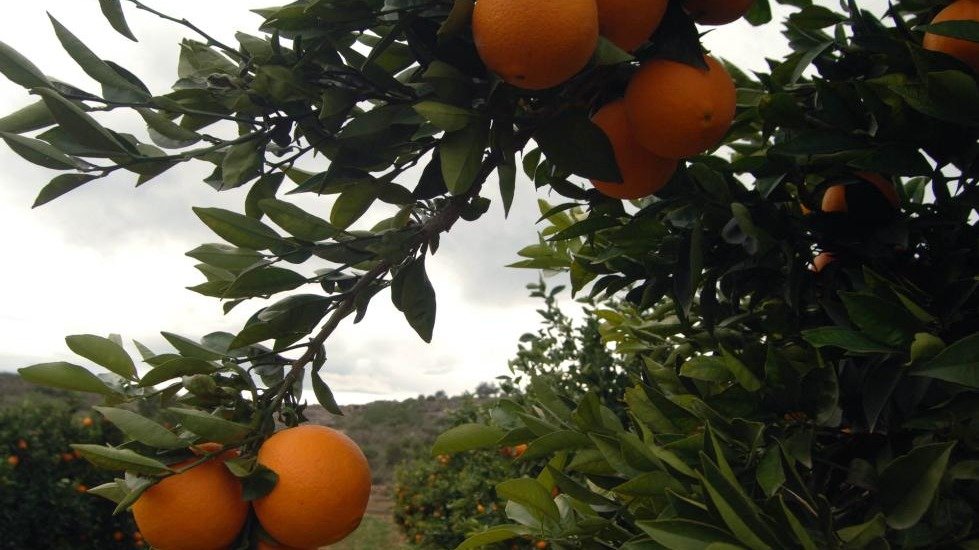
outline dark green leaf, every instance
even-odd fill
[[[35,208],[43,205],[97,178],[97,176],[86,174],[62,174],[52,179],[39,193],[32,206]]]
[[[914,448],[907,454],[894,459],[880,474],[880,503],[889,525],[896,529],[908,529],[917,523],[929,508],[944,474],[951,453],[955,442],[924,445]]]
[[[338,228],[346,229],[363,216],[377,198],[377,189],[374,185],[365,182],[346,189],[337,199],[331,211],[330,222]]]
[[[14,152],[31,163],[44,167],[59,170],[71,170],[79,168],[79,164],[53,146],[43,141],[10,133],[0,132],[0,136]]]
[[[343,413],[336,401],[332,391],[326,383],[324,382],[319,373],[314,371],[311,374],[313,390],[318,402],[324,409],[333,414],[343,416]]]
[[[57,122],[71,137],[91,150],[130,157],[133,153],[93,118],[72,102],[63,97],[54,90],[46,88],[38,88],[33,91],[42,96],[43,100]]]
[[[202,245],[185,254],[206,264],[223,269],[234,271],[239,271],[252,266],[263,258],[260,254],[252,250],[230,246],[222,243]]]
[[[136,371],[134,363],[126,351],[118,344],[106,338],[94,335],[75,335],[66,337],[67,346],[77,354],[125,378],[136,379]]]
[[[263,250],[277,247],[283,244],[283,239],[272,229],[260,221],[234,212],[218,208],[208,208],[194,207],[194,211],[201,220],[219,236],[228,242],[237,246],[254,250]]]
[[[751,369],[750,369],[737,357],[728,351],[722,345],[721,349],[724,365],[731,373],[743,388],[751,392],[758,391],[762,386],[761,382]]]
[[[496,485],[496,492],[499,497],[524,506],[538,521],[543,522],[546,518],[557,522],[560,518],[560,513],[550,494],[549,489],[535,479],[529,478],[520,478],[505,481]]]
[[[622,177],[619,171],[610,142],[604,131],[592,122],[584,111],[575,110],[566,112],[549,120],[535,132],[534,137],[547,159],[560,169],[587,178],[612,182],[621,181]]]
[[[979,332],[961,339],[944,349],[932,359],[919,368],[914,369],[910,374],[939,379],[979,389]]]
[[[655,541],[667,548],[673,549],[698,548],[706,548],[709,544],[718,542],[732,544],[737,542],[729,533],[708,524],[682,519],[665,519],[661,520],[644,520],[635,522],[639,527]]]
[[[129,438],[152,447],[170,449],[186,447],[186,442],[159,424],[134,412],[123,409],[108,407],[95,407],[95,409],[122,431],[125,436]]]
[[[147,108],[136,109],[147,124],[150,138],[158,145],[165,148],[180,148],[189,146],[200,141],[201,137],[197,132],[181,126],[165,116]]]
[[[259,207],[268,215],[271,220],[290,234],[300,239],[313,242],[324,240],[336,236],[340,231],[326,221],[292,204],[273,198],[259,200]]]
[[[297,288],[306,283],[307,279],[297,272],[287,269],[275,267],[265,267],[246,271],[234,280],[224,293],[224,298],[245,298],[269,295]]]
[[[397,308],[404,313],[409,324],[425,342],[431,342],[432,334],[435,322],[437,305],[435,292],[426,272],[424,258],[420,258],[410,262],[398,271],[395,275],[391,285],[392,301]]]
[[[964,20],[949,20],[922,26],[918,29],[932,34],[967,40],[974,42],[979,42],[979,21],[966,19]]]
[[[500,194],[502,199],[505,217],[507,217],[510,211],[514,198],[516,182],[516,165],[503,163],[497,166]]]
[[[829,346],[838,347],[857,354],[880,353],[892,353],[898,351],[886,345],[875,341],[864,335],[853,330],[841,327],[820,327],[802,331],[803,338],[815,347],[824,347]]]
[[[471,111],[452,105],[435,101],[422,101],[412,106],[416,112],[435,126],[440,129],[447,132],[454,132],[462,129],[469,125],[475,115]]]
[[[438,436],[432,448],[432,456],[443,454],[454,454],[460,452],[496,446],[498,441],[505,435],[504,431],[496,427],[473,423],[469,423],[456,426],[444,432]]]
[[[455,548],[455,550],[474,550],[484,548],[496,543],[531,534],[533,532],[528,528],[521,525],[501,525],[488,528],[487,530],[472,534],[464,541]],[[458,0],[457,2],[464,2],[469,0]]]
[[[10,114],[0,119],[0,132],[5,132],[19,134],[41,129],[55,124],[56,122],[47,107],[43,101],[37,101]]]
[[[29,89],[53,86],[52,82],[29,60],[5,43],[0,42],[0,73],[14,83]]]
[[[98,377],[83,367],[65,362],[55,362],[34,365],[18,369],[20,376],[29,382],[45,386],[75,391],[110,395],[115,392],[103,383]]]
[[[64,49],[87,74],[102,85],[104,98],[111,101],[128,102],[142,102],[147,100],[152,96],[145,90],[131,82],[111,66],[101,59],[64,26],[49,14],[50,19],[56,34]]]
[[[154,459],[139,454],[131,450],[90,444],[72,444],[71,447],[76,450],[87,460],[98,467],[113,470],[123,470],[131,472],[152,475],[160,474],[168,471],[166,465]]]
[[[852,322],[865,334],[876,341],[898,348],[908,345],[917,331],[920,327],[920,323],[911,312],[902,306],[868,294],[852,292],[841,292],[840,296]]]
[[[251,427],[224,419],[195,409],[172,408],[167,410],[178,417],[183,427],[208,441],[225,444],[237,443],[246,437],[251,431]]]
[[[160,334],[183,356],[209,361],[222,359],[226,354],[209,348],[185,337],[169,332],[164,331]]]
[[[102,12],[113,28],[123,36],[135,42],[137,41],[129,27],[123,12],[120,0],[99,0]]]
[[[140,385],[145,387],[150,386],[176,378],[197,374],[209,374],[215,371],[216,367],[212,364],[206,361],[195,358],[175,356],[158,365],[142,377],[140,381]]]
[[[439,150],[443,179],[450,193],[454,195],[460,195],[468,191],[475,181],[480,169],[484,151],[487,145],[489,133],[488,124],[484,121],[474,121],[461,130],[446,133],[441,142]]]
[[[253,501],[270,493],[274,488],[278,481],[278,474],[272,470],[260,464],[256,464],[254,469],[246,476],[239,478],[242,485],[242,498],[246,501]]]
[[[264,161],[264,147],[262,142],[257,139],[253,139],[230,147],[225,154],[221,165],[222,183],[222,189],[229,189],[238,187],[258,177]]]

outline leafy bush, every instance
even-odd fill
[[[114,505],[106,500],[85,493],[86,489],[111,480],[112,476],[104,470],[99,470],[77,456],[69,443],[91,443],[118,439],[118,434],[95,419],[101,418],[87,409],[68,402],[61,395],[61,399],[37,397],[0,409],[0,452],[3,460],[0,464],[0,548],[7,550],[21,550],[32,548],[116,549],[142,547],[144,543],[134,538],[135,528],[129,515],[112,516]]]
[[[455,547],[463,541],[466,533],[506,522],[505,501],[495,494],[494,486],[516,472],[530,472],[533,467],[530,463],[516,460],[511,455],[511,447],[505,446],[497,449],[472,451],[453,455],[443,454],[433,457],[420,458],[400,464],[396,470],[395,499],[395,519],[410,545],[439,550]],[[485,417],[485,413],[471,403],[453,414],[453,423],[458,425]],[[520,540],[517,548],[528,548],[532,541]]]

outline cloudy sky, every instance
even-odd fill
[[[61,360],[79,361],[65,348],[64,335],[117,333],[161,351],[167,349],[158,332],[164,330],[194,337],[218,330],[235,332],[259,303],[223,315],[219,303],[184,289],[203,280],[184,253],[202,243],[219,241],[192,213],[190,206],[215,206],[241,211],[243,192],[217,193],[201,181],[207,172],[203,165],[184,165],[135,190],[131,175],[119,174],[90,184],[40,208],[30,209],[37,192],[55,173],[20,160],[4,146],[0,148],[0,243],[7,256],[0,277],[6,303],[0,313],[0,370],[8,371],[34,363]],[[506,363],[516,349],[517,337],[537,327],[536,301],[527,298],[525,285],[537,279],[536,273],[502,267],[515,260],[515,251],[536,240],[536,203],[532,182],[520,179],[514,210],[505,224],[499,202],[478,223],[461,223],[443,240],[440,252],[427,263],[438,297],[438,316],[433,344],[423,344],[391,305],[386,293],[376,297],[364,322],[356,326],[347,321],[328,343],[327,379],[342,403],[362,402],[382,398],[403,398],[442,390],[456,394],[507,372]],[[140,76],[155,93],[166,93],[175,78],[179,36],[193,36],[185,29],[126,6],[129,23],[140,42],[136,45],[115,33],[103,19],[95,0],[37,0],[5,4],[6,23],[1,40],[32,59],[45,73],[84,89],[99,90],[58,45],[45,12],[52,14],[100,56],[115,61]],[[236,29],[256,34],[260,19],[247,10],[270,5],[269,0],[149,0],[149,4],[170,14],[183,16],[230,44]],[[709,48],[746,69],[764,69],[763,55],[779,56],[784,49],[776,24],[756,30],[741,21],[710,32],[704,41]],[[24,90],[4,80],[0,84],[0,113],[5,114],[33,101]],[[114,115],[102,119],[115,129],[146,136],[133,117]],[[302,205],[327,218],[332,197],[319,197]]]

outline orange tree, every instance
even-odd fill
[[[134,343],[148,368],[140,369],[117,337],[69,336],[70,349],[111,372],[100,377],[73,363],[46,363],[20,369],[31,382],[104,395],[102,413],[129,438],[119,446],[79,445],[83,457],[128,474],[98,490],[126,508],[186,457],[187,444],[206,439],[240,452],[227,466],[243,479],[247,500],[274,491],[275,476],[253,459],[278,419],[291,426],[304,420],[300,391],[307,374],[323,406],[337,410],[323,372],[330,335],[346,317],[363,318],[371,299],[384,291],[423,340],[431,340],[437,301],[425,267],[446,231],[486,213],[485,185],[496,184],[509,211],[519,165],[560,203],[546,208],[543,241],[521,250],[523,267],[569,271],[573,291],[619,297],[622,305],[603,313],[607,340],[627,359],[632,386],[621,394],[628,415],[623,420],[594,392],[575,400],[546,391],[495,425],[467,424],[443,435],[436,453],[524,440],[531,455],[552,457],[545,471],[496,486],[514,524],[473,535],[463,548],[523,537],[550,539],[554,547],[751,548],[975,545],[976,474],[977,238],[975,227],[979,93],[971,62],[978,35],[974,19],[953,18],[923,28],[943,6],[920,0],[894,1],[882,21],[849,0],[837,10],[798,0],[783,27],[792,53],[752,76],[703,55],[695,22],[717,25],[743,14],[756,25],[772,19],[768,2],[670,2],[643,44],[616,42],[606,3],[490,0],[303,0],[261,11],[260,35],[238,34],[236,44],[223,44],[186,20],[163,14],[138,0],[125,3],[183,25],[199,36],[182,42],[176,90],[155,95],[132,72],[100,57],[56,20],[53,29],[67,52],[102,89],[98,95],[48,77],[27,58],[0,43],[0,72],[38,97],[38,101],[2,119],[1,138],[27,161],[63,172],[40,190],[37,206],[114,172],[131,173],[139,185],[191,160],[214,167],[206,182],[216,189],[250,188],[241,212],[197,207],[196,214],[223,242],[190,250],[206,280],[192,290],[223,300],[226,311],[268,297],[240,331],[192,337],[164,334],[174,349],[158,353]],[[678,162],[665,187],[633,206],[607,197],[576,178],[629,185],[636,167],[653,164],[645,155]],[[629,130],[608,137],[589,115],[623,96]],[[131,111],[148,125],[140,136],[113,131],[99,122],[104,111]],[[284,199],[297,192],[328,196],[333,206],[327,221]],[[121,0],[99,0],[109,25],[132,39]],[[843,210],[825,212],[817,206],[825,189],[844,184]],[[897,206],[873,183],[876,174],[895,187]],[[239,538],[243,545],[263,534],[251,520]],[[817,250],[828,252],[817,275],[806,267]],[[357,223],[369,211],[377,224]]]

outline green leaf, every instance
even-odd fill
[[[496,427],[473,423],[468,423],[456,426],[444,432],[437,437],[432,449],[432,456],[443,454],[454,454],[460,452],[496,446],[498,441],[507,433]]]
[[[343,416],[343,413],[336,401],[332,391],[318,373],[314,371],[311,374],[313,390],[318,402],[324,409],[333,414]]]
[[[66,337],[66,343],[73,352],[125,378],[132,380],[137,378],[135,366],[131,357],[120,345],[106,338],[94,335],[74,335]]]
[[[263,250],[280,246],[284,243],[283,239],[272,229],[260,221],[247,216],[219,208],[211,208],[193,207],[195,214],[213,231],[223,239],[232,244],[241,247],[254,250]]]
[[[168,449],[185,448],[187,443],[159,424],[134,412],[123,409],[108,407],[95,407],[95,409],[124,433],[129,438],[152,447]]]
[[[186,253],[186,255],[212,266],[232,271],[239,271],[250,267],[262,260],[262,256],[253,250],[235,247],[221,243],[202,245]]]
[[[950,345],[921,367],[911,370],[911,375],[934,378],[974,388],[979,388],[979,332],[961,339]]]
[[[635,59],[631,54],[621,49],[612,42],[603,36],[600,36],[596,50],[593,56],[594,62],[597,66],[614,65],[631,62]]]
[[[185,337],[170,332],[162,331],[161,334],[182,356],[187,357],[200,359],[206,361],[218,360],[223,358],[225,354],[216,350],[207,347]]]
[[[73,174],[61,174],[52,179],[39,193],[31,207],[34,208],[41,206],[97,178],[95,175],[83,174]]]
[[[189,146],[201,140],[201,136],[196,132],[181,126],[165,116],[147,108],[136,109],[147,124],[150,138],[158,145],[165,148],[180,148]]]
[[[91,444],[70,444],[72,448],[76,450],[87,460],[97,467],[112,470],[122,470],[142,474],[155,475],[169,471],[166,465],[154,459],[139,454],[129,449],[122,449]]]
[[[738,542],[728,533],[711,525],[694,521],[682,519],[664,519],[660,520],[637,520],[636,525],[658,543],[669,549],[703,548],[713,543],[721,543],[734,544]]]
[[[145,387],[152,386],[179,377],[197,374],[209,374],[215,371],[216,367],[212,364],[206,361],[196,358],[175,356],[152,369],[141,378],[139,385]]]
[[[126,20],[122,9],[120,0],[99,0],[102,12],[113,28],[123,36],[137,43],[137,40],[130,29]]]
[[[736,478],[731,474],[725,475],[717,465],[702,452],[701,459],[703,470],[702,479],[705,490],[717,512],[736,538],[749,548],[756,549],[781,548],[773,534],[760,516],[760,511],[754,503],[747,495]]]
[[[225,154],[221,165],[222,183],[222,189],[229,189],[238,187],[259,176],[264,162],[264,144],[256,138],[230,147]]]
[[[28,89],[44,87],[53,87],[53,83],[29,60],[11,47],[0,41],[0,74],[2,74],[12,82]]]
[[[10,114],[0,119],[0,132],[5,132],[19,134],[34,131],[54,125],[56,122],[47,107],[43,101],[37,101]]]
[[[118,477],[116,481],[106,483],[90,488],[85,492],[88,494],[93,494],[107,499],[117,504],[122,501],[127,496],[128,491],[124,484],[117,483],[122,480]]]
[[[907,529],[917,524],[930,506],[944,474],[952,450],[956,442],[923,445],[916,447],[906,454],[895,459],[884,468],[880,475],[879,496],[881,508],[886,517],[888,525],[895,529]]]
[[[0,136],[14,152],[27,161],[42,167],[60,170],[71,170],[81,168],[78,163],[53,146],[43,141],[5,132],[0,132]]]
[[[549,489],[534,478],[520,478],[505,481],[496,485],[496,492],[499,497],[516,503],[523,506],[534,515],[535,519],[542,522],[546,519],[560,521],[560,513],[557,506],[551,496]]]
[[[489,128],[486,121],[480,120],[472,123],[460,130],[446,133],[443,137],[438,150],[441,163],[442,175],[446,186],[452,195],[462,195],[474,184],[480,169],[489,134]]]
[[[757,377],[741,360],[721,346],[722,357],[724,365],[731,373],[743,388],[751,392],[758,391],[762,386],[761,382]]]
[[[571,430],[559,430],[554,432],[543,435],[531,441],[520,460],[532,460],[538,458],[550,456],[557,452],[592,447],[593,443],[591,439],[583,433]]]
[[[127,511],[145,491],[155,484],[155,478],[137,476],[127,472],[126,479],[116,479],[117,485],[121,485],[120,489],[125,491],[124,495],[118,502],[116,507],[113,512],[114,515]]]
[[[54,28],[56,34],[64,49],[87,74],[102,85],[104,98],[111,101],[126,102],[142,102],[147,100],[152,96],[148,92],[127,79],[115,69],[99,57],[57,20],[49,14],[49,18]]]
[[[314,242],[328,239],[337,235],[340,231],[328,222],[290,203],[273,198],[261,199],[258,204],[271,220],[291,235],[303,240]]]
[[[873,340],[896,347],[902,347],[908,344],[920,327],[920,323],[914,315],[902,306],[879,298],[873,295],[853,292],[840,292],[840,296],[851,320],[861,331]]]
[[[83,367],[65,362],[54,362],[34,365],[18,369],[20,376],[29,382],[45,386],[75,391],[111,395],[116,393],[104,383],[95,375]]]
[[[87,149],[117,155],[132,156],[133,152],[127,148],[92,117],[72,102],[66,99],[54,90],[46,88],[38,88],[33,91],[41,96],[53,116],[60,126],[77,142],[85,144]]]
[[[422,101],[412,106],[416,112],[436,127],[447,132],[454,132],[462,129],[469,125],[475,116],[471,111],[452,105],[435,101]]]
[[[845,544],[845,548],[850,549],[860,549],[865,548],[873,541],[885,535],[887,528],[886,518],[879,513],[872,518],[864,523],[843,528],[837,531],[837,535]]]
[[[516,184],[516,165],[511,163],[502,163],[497,166],[500,193],[503,205],[504,212],[504,216],[508,217],[514,199]]]
[[[287,269],[275,267],[263,267],[263,268],[246,271],[234,280],[224,293],[224,298],[246,298],[258,296],[265,296],[298,288],[307,282],[306,278],[297,272]]]
[[[572,110],[550,119],[535,132],[534,137],[547,159],[560,169],[585,178],[614,182],[621,181],[622,177],[619,171],[609,139],[603,131],[589,119],[586,112],[579,110]]]
[[[253,470],[244,477],[239,478],[241,482],[243,491],[242,498],[246,501],[250,502],[269,494],[274,488],[278,480],[278,474],[272,470],[260,464],[256,464]]]
[[[471,550],[480,549],[498,542],[508,540],[526,535],[533,534],[530,529],[521,525],[499,525],[471,535],[468,538],[455,548],[455,550]],[[457,2],[468,0],[457,0]]]
[[[365,182],[346,189],[337,199],[331,211],[330,221],[335,226],[341,229],[346,229],[363,216],[377,198],[377,187],[369,183]]]
[[[430,343],[435,323],[437,306],[435,292],[425,268],[425,260],[423,256],[408,263],[397,272],[392,280],[391,289],[392,301],[399,311],[403,312],[409,324],[425,342]]]
[[[926,32],[937,35],[945,36],[975,42],[979,42],[979,21],[973,20],[949,20],[922,26],[917,29]]]
[[[225,444],[237,443],[249,435],[252,427],[223,419],[196,409],[171,408],[167,411],[178,417],[183,427],[208,441]]]
[[[813,329],[803,330],[801,334],[805,340],[815,347],[825,347],[829,346],[842,348],[852,353],[861,354],[884,353],[893,353],[899,350],[878,342],[854,330],[841,327],[820,327]]]
[[[727,368],[724,359],[720,357],[710,356],[698,356],[692,358],[683,364],[679,372],[681,376],[703,381],[719,383],[725,383],[731,380],[732,374]]]
[[[768,448],[760,461],[756,470],[756,479],[767,497],[772,497],[786,481],[786,476],[782,464],[779,448],[776,445]]]

